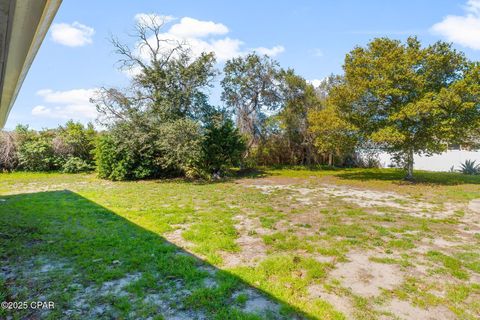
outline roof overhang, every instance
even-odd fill
[[[0,129],[4,127],[8,116],[27,73],[40,46],[57,11],[62,1],[63,0],[0,0]]]

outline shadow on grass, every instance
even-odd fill
[[[281,315],[287,319],[316,318],[305,314],[284,302],[252,286],[233,274],[223,271],[176,246],[155,233],[141,227],[70,190],[3,196],[0,205],[0,301],[55,301],[55,309],[47,311],[29,309],[12,311],[0,310],[0,318],[10,317],[22,319],[147,319],[163,319],[162,313],[166,316],[178,315],[188,320],[204,315],[209,319],[260,319],[260,317],[248,313],[244,307],[249,298],[238,293],[247,292],[279,306],[280,313],[269,315],[276,319]],[[205,285],[206,280],[214,281],[214,285]],[[111,291],[102,292],[106,285]]]
[[[477,184],[480,184],[480,176],[475,176],[452,172],[414,171],[414,181],[409,181],[405,180],[405,171],[398,169],[348,169],[335,175],[341,179],[367,181],[373,180],[386,181],[391,181],[400,184],[418,184],[441,185]]]
[[[263,168],[247,168],[243,169],[240,169],[232,172],[231,177],[235,179],[240,178],[252,178],[252,179],[265,177],[269,175],[268,174]]]

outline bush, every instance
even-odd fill
[[[165,122],[154,128],[147,126],[143,128],[132,128],[130,124],[123,124],[114,128],[98,140],[95,154],[99,177],[114,180],[130,180],[171,176],[185,176],[191,178],[203,176],[202,165],[203,156],[202,149],[203,138],[200,126],[197,122],[189,119],[180,119],[175,121]]]
[[[480,165],[477,165],[475,160],[466,160],[465,162],[461,164],[460,172],[461,172],[464,174],[471,175],[475,175],[480,174]]]
[[[23,143],[19,148],[18,152],[19,168],[29,171],[51,171],[59,168],[60,160],[55,156],[51,140],[44,136],[36,135]]]
[[[171,172],[186,176],[188,178],[194,178],[203,176],[202,160],[203,158],[202,145],[204,140],[199,123],[190,119],[180,119],[178,120],[163,124],[159,131],[159,135],[158,144],[159,148],[156,160],[160,165],[163,173],[167,173]]]
[[[62,166],[62,172],[67,173],[76,173],[85,172],[93,170],[93,167],[86,161],[80,158],[76,157],[70,157]]]
[[[246,147],[244,140],[235,127],[233,122],[230,118],[219,123],[210,123],[205,129],[205,138],[202,145],[204,159],[203,164],[204,169],[210,174],[219,174],[229,167],[239,165]]]
[[[93,163],[93,156],[94,140],[96,133],[92,125],[85,126],[79,123],[68,121],[65,125],[55,129],[46,129],[39,131],[32,130],[28,126],[18,125],[13,132],[4,132],[0,133],[0,170],[12,171],[17,169],[31,171],[42,171],[61,170],[67,172],[77,172],[91,170]]]
[[[81,159],[90,164],[93,164],[93,152],[95,145],[94,145],[96,133],[91,122],[86,126],[80,123],[76,123],[70,120],[64,126],[60,126],[56,131],[53,141],[54,150],[57,155],[65,158],[74,157]]]
[[[95,154],[95,158],[97,167],[97,171],[100,178],[115,180],[128,180],[131,176],[129,174],[132,165],[130,160],[125,153],[121,151],[117,143],[115,142],[112,136],[108,134],[104,134],[97,139]]]

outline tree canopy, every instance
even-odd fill
[[[411,37],[404,43],[386,38],[377,38],[364,47],[357,47],[346,56],[344,67],[344,81],[332,89],[329,96],[331,103],[338,107],[345,119],[358,128],[358,134],[376,143],[380,148],[398,156],[403,162],[407,170],[407,178],[411,179],[413,172],[413,154],[425,154],[429,155],[445,151],[450,143],[465,143],[469,135],[469,131],[478,126],[480,117],[479,96],[480,98],[479,65],[468,62],[463,53],[458,52],[447,43],[439,42],[423,48],[417,38]]]
[[[130,75],[130,84],[124,88],[107,87],[100,89],[93,100],[100,116],[97,120],[104,130],[97,133],[92,125],[85,126],[71,121],[57,129],[36,131],[20,125],[15,131],[0,134],[0,170],[59,170],[70,172],[90,170],[95,162],[100,177],[114,180],[137,179],[168,176],[217,177],[234,166],[279,165],[379,166],[376,152],[381,150],[390,153],[406,170],[408,180],[413,178],[414,155],[430,155],[443,152],[453,145],[480,147],[480,63],[468,61],[463,53],[453,49],[451,44],[439,42],[423,47],[415,36],[403,41],[378,37],[363,47],[356,47],[345,56],[344,74],[327,76],[317,87],[291,69],[284,69],[271,57],[254,53],[242,54],[227,61],[221,73],[213,53],[193,53],[187,43],[166,39],[165,24],[160,17],[146,16],[137,23],[133,37],[134,43],[129,45],[115,38],[111,41],[119,58],[119,67]],[[210,102],[210,89],[216,86],[222,89],[220,107]]]
[[[248,149],[258,143],[264,132],[265,121],[267,117],[266,112],[278,109],[281,105],[282,101],[279,83],[280,68],[277,62],[266,56],[260,56],[255,53],[251,53],[243,57],[234,58],[226,62],[224,69],[224,77],[221,83],[223,88],[222,99],[225,103],[236,115],[236,123],[241,133],[248,136]]]
[[[212,169],[211,152],[206,152],[211,144],[204,146],[211,132],[211,118],[222,112],[209,103],[206,90],[211,84],[218,72],[215,68],[215,58],[213,53],[202,53],[197,57],[189,50],[188,45],[162,38],[162,30],[164,23],[157,18],[150,21],[141,21],[136,25],[134,37],[136,44],[133,49],[114,38],[112,43],[120,57],[119,61],[122,67],[133,73],[130,86],[122,90],[114,88],[103,88],[94,101],[101,116],[100,120],[109,130],[100,140],[97,146],[96,157],[101,177],[120,180],[127,179],[136,179],[180,174],[192,177],[202,176]],[[234,130],[225,130],[231,140],[238,140],[237,147],[243,143],[238,133]],[[220,127],[229,123],[219,122]],[[214,162],[219,166],[217,157]]]

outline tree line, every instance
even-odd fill
[[[209,177],[221,175],[232,166],[251,167],[259,165],[299,165],[372,166],[379,165],[372,154],[378,151],[388,151],[406,171],[406,178],[413,179],[413,158],[416,153],[429,155],[445,151],[451,143],[477,147],[480,118],[480,64],[467,59],[464,54],[443,41],[423,47],[417,38],[411,37],[404,42],[387,38],[376,38],[364,47],[356,47],[346,55],[342,75],[330,75],[316,88],[291,69],[284,69],[272,58],[253,53],[228,60],[220,74],[213,53],[194,55],[186,44],[162,38],[162,23],[153,19],[136,24],[135,46],[131,47],[114,38],[112,42],[119,59],[120,67],[134,73],[127,88],[102,88],[93,99],[99,114],[98,121],[104,129],[100,132],[73,122],[54,130],[34,131],[22,126],[2,136],[0,166],[4,170],[47,170],[80,171],[95,167],[100,177],[115,180],[139,179],[168,176]],[[221,74],[222,106],[213,106],[209,100],[209,91]]]

